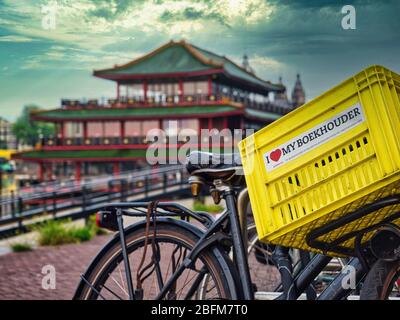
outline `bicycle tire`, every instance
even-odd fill
[[[108,277],[122,260],[122,253],[118,233],[110,242],[98,255],[88,269],[84,276],[86,281],[81,280],[75,295],[73,299],[80,300],[93,300],[99,298],[99,293],[104,283],[106,283]],[[222,249],[215,245],[204,250],[200,253],[199,258],[207,269],[214,280],[219,294],[218,299],[241,299],[237,294],[236,285],[237,278],[234,274],[233,266],[227,255]],[[166,219],[157,223],[157,233],[156,237],[157,241],[169,241],[181,244],[190,250],[197,242],[200,237],[188,228],[182,226],[182,222],[178,223],[171,219]],[[144,245],[145,233],[145,224],[140,224],[126,230],[126,240],[128,255],[130,255],[138,248]],[[153,231],[151,226],[150,231],[151,236]],[[92,284],[89,287],[88,283]]]
[[[387,300],[392,291],[396,281],[398,281],[400,274],[400,260],[393,261],[391,262],[382,260],[378,260],[372,267],[368,273],[364,281],[360,294],[360,300]]]

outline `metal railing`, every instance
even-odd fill
[[[58,138],[48,137],[41,139],[41,145],[50,147],[55,146],[96,146],[119,145],[140,145],[148,143],[146,137],[136,136],[128,137],[89,137],[85,138],[81,137],[76,137]]]
[[[105,203],[116,201],[128,201],[132,198],[136,200],[147,200],[159,197],[169,197],[188,194],[187,174],[183,166],[170,166],[153,169],[133,171],[124,173],[116,177],[102,177],[80,182],[70,181],[62,183],[51,183],[38,186],[29,192],[13,193],[9,196],[0,198],[0,237],[6,237],[14,234],[28,231],[32,225],[53,219],[79,219],[88,217],[102,208]]]
[[[293,109],[293,106],[284,107],[281,105],[276,104],[272,101],[259,101],[252,99],[247,95],[233,94],[220,94],[210,95],[196,94],[186,95],[155,95],[146,97],[142,96],[136,96],[128,97],[122,96],[118,99],[84,99],[80,100],[62,99],[61,102],[62,108],[72,109],[77,108],[96,108],[100,107],[107,108],[128,108],[142,106],[170,106],[183,104],[188,105],[208,104],[213,103],[228,103],[230,102],[243,104],[247,107],[255,109],[284,115]]]
[[[153,143],[153,141],[148,141],[146,137],[137,136],[137,137],[128,137],[89,137],[85,138],[81,137],[73,137],[61,138],[47,137],[41,139],[41,145],[46,147],[73,146],[88,146],[92,147],[99,146],[116,146],[147,145]],[[168,136],[163,137],[163,141],[158,141],[167,144],[165,145],[174,144],[183,144],[191,141],[196,141],[200,137],[196,136],[188,136],[184,137]],[[240,141],[232,141],[233,139],[229,137],[221,137],[221,141],[219,141],[220,147],[235,145]],[[203,137],[202,141],[197,142],[206,145],[211,145],[215,143],[212,135],[209,137]],[[237,132],[234,139],[239,139],[246,138],[246,132],[244,132],[239,136]]]
[[[62,107],[69,108],[80,108],[84,107],[88,108],[93,107],[133,107],[143,105],[157,105],[161,106],[178,104],[183,103],[189,103],[197,104],[214,102],[223,100],[221,96],[213,95],[196,94],[190,95],[166,95],[162,94],[150,95],[150,94],[146,97],[142,95],[129,96],[131,97],[122,96],[117,99],[113,98],[91,99],[83,99],[79,100],[73,99],[62,99],[61,102]]]

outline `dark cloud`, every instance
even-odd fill
[[[224,26],[229,27],[229,22],[226,21],[223,16],[216,12],[208,12],[199,10],[192,7],[187,7],[179,11],[175,12],[168,10],[164,11],[159,18],[159,21],[166,23],[171,22],[175,22],[189,20],[209,20],[217,22]]]
[[[315,9],[320,10],[323,8],[340,8],[346,5],[368,5],[372,4],[375,5],[379,2],[375,0],[268,0],[268,2],[277,5],[282,5],[287,6],[298,9],[298,8]],[[394,3],[398,0],[387,0],[386,3]]]
[[[268,80],[276,81],[282,74],[290,91],[297,72],[301,72],[308,98],[314,97],[370,64],[382,64],[400,72],[400,18],[400,0],[377,1],[369,0],[305,0],[301,1],[289,0],[264,0],[275,8],[272,13],[252,23],[244,23],[242,17],[228,18],[227,12],[220,12],[215,0],[194,0],[185,7],[176,6],[169,8],[163,0],[148,0],[162,8],[161,15],[155,17],[153,21],[144,21],[146,28],[144,33],[139,24],[129,28],[112,28],[108,31],[100,33],[90,33],[82,27],[74,30],[94,39],[93,48],[89,48],[87,54],[97,57],[101,67],[108,67],[115,63],[125,63],[131,53],[133,58],[145,53],[170,40],[171,36],[179,39],[184,36],[189,41],[199,46],[240,61],[242,54],[247,53],[254,68],[259,75]],[[104,93],[93,85],[109,85],[113,93],[112,83],[93,80],[89,72],[71,73],[69,78],[64,76],[65,68],[57,74],[58,78],[53,74],[58,62],[43,60],[43,72],[25,70],[13,78],[12,76],[0,78],[0,87],[8,86],[7,94],[11,96],[3,98],[10,102],[4,107],[13,106],[12,89],[10,83],[14,84],[16,93],[22,87],[29,85],[28,81],[35,72],[35,79],[40,79],[52,88],[71,86],[67,93],[55,90],[46,90],[55,102],[62,96],[78,97],[91,94],[100,96]],[[33,43],[0,43],[0,69],[7,66],[7,73],[12,72],[31,59],[45,55],[53,44],[39,39]],[[97,6],[82,19],[95,23],[97,18],[103,18],[110,22],[126,18],[129,11],[140,13],[146,0],[90,0]],[[355,6],[357,15],[357,30],[343,30],[341,26],[341,6],[351,4]],[[193,21],[204,27],[195,32],[183,35],[170,33],[170,27],[185,21]],[[27,30],[25,17],[17,11],[5,14],[0,0],[0,18],[17,23],[20,31],[23,25]],[[73,70],[80,66],[79,62],[74,62],[81,53],[66,50],[66,59]],[[259,8],[250,6],[242,16],[256,12]],[[6,27],[0,28],[0,35],[13,35]],[[115,54],[115,61],[110,61],[109,57],[116,53],[125,53],[122,58]],[[270,67],[265,62],[272,61],[277,63]],[[33,17],[39,21],[34,23],[40,24],[39,17]],[[89,63],[81,66],[87,67]],[[264,60],[264,66],[260,61]],[[46,79],[52,79],[51,83]]]
[[[122,15],[129,9],[140,6],[142,4],[147,0],[91,0],[91,2],[95,4],[96,8],[89,12],[94,17],[101,17],[111,21],[119,18],[120,15]],[[154,4],[158,2],[154,0]],[[115,6],[115,11],[114,9]]]

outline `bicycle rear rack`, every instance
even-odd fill
[[[396,212],[376,223],[360,230],[348,232],[331,242],[319,240],[319,238],[331,232],[370,214],[385,207],[400,204],[400,194],[396,194],[376,201],[366,205],[358,209],[351,213],[344,216],[325,225],[315,229],[308,234],[306,240],[308,245],[313,248],[320,250],[325,254],[329,252],[339,253],[339,255],[356,256],[365,264],[362,254],[363,247],[362,240],[364,235],[385,225],[389,224],[395,220],[400,218],[400,211]],[[354,238],[355,243],[354,250],[343,246],[343,243]]]
[[[146,211],[150,203],[151,202],[122,202],[118,203],[111,203],[104,206],[96,215],[96,219],[98,226],[113,231],[119,231],[117,218],[119,209],[123,216],[138,217],[146,217]],[[214,218],[209,214],[205,212],[195,212],[177,203],[171,202],[158,202],[155,209],[156,211],[155,217],[159,218],[166,217],[179,217],[183,220],[188,220],[192,218],[199,222],[208,229],[214,221]]]

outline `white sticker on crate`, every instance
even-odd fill
[[[364,114],[361,106],[359,103],[349,108],[329,119],[279,146],[267,152],[263,155],[267,172],[270,172],[280,166],[293,160],[317,147],[346,132],[364,122],[365,120]]]

